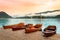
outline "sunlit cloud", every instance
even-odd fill
[[[43,11],[52,10],[56,9],[60,9],[60,0],[0,0],[0,12],[1,10],[7,12],[9,15],[14,16],[14,15],[22,16],[29,13],[37,13]],[[21,15],[19,15],[19,14],[20,14]]]

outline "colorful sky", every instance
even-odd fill
[[[60,9],[60,0],[0,0],[0,11],[4,11],[10,15],[13,16],[22,16],[29,13],[37,13],[42,11],[53,10]]]

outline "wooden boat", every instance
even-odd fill
[[[41,26],[42,28],[42,24],[36,24],[34,27],[38,29],[40,31],[42,31]]]
[[[12,28],[12,30],[15,30],[15,28],[23,28],[24,27],[24,23],[18,23],[20,24],[11,25],[3,26],[4,29],[8,29]]]
[[[3,26],[4,29],[9,29],[15,26],[16,25],[6,25],[8,26]]]
[[[23,23],[21,23],[19,24],[14,27],[12,27],[13,32],[14,31],[22,29],[25,29],[25,24]]]
[[[37,31],[37,28],[31,27],[33,28],[27,28],[25,29],[26,33],[29,33]]]
[[[48,27],[44,29],[43,34],[44,37],[49,37],[55,34],[56,34],[56,26],[52,25],[49,25]]]
[[[23,27],[13,27],[12,30],[13,31],[24,29],[25,29],[24,25]]]
[[[41,28],[42,26],[42,24],[37,24],[33,27],[37,28]]]
[[[40,24],[36,24],[34,27],[32,24],[28,24],[26,28],[25,27],[25,32],[28,33],[34,32],[38,31],[41,27],[41,25]]]
[[[26,33],[28,33],[32,32],[31,29],[33,26],[33,24],[27,24],[25,30]]]

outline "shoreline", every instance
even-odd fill
[[[39,31],[27,34],[25,32],[23,28],[23,30],[13,31],[10,29],[6,29],[0,28],[0,40],[60,40],[60,34],[56,34],[50,37],[46,37],[48,38],[41,36],[43,35],[41,31]]]

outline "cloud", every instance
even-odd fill
[[[6,11],[7,13],[13,16],[13,15],[17,15],[21,16],[22,15],[25,15],[27,13],[34,13],[44,11],[50,10],[59,9],[60,7],[60,0],[0,0],[0,10]],[[19,14],[20,14],[22,14],[20,15]]]

